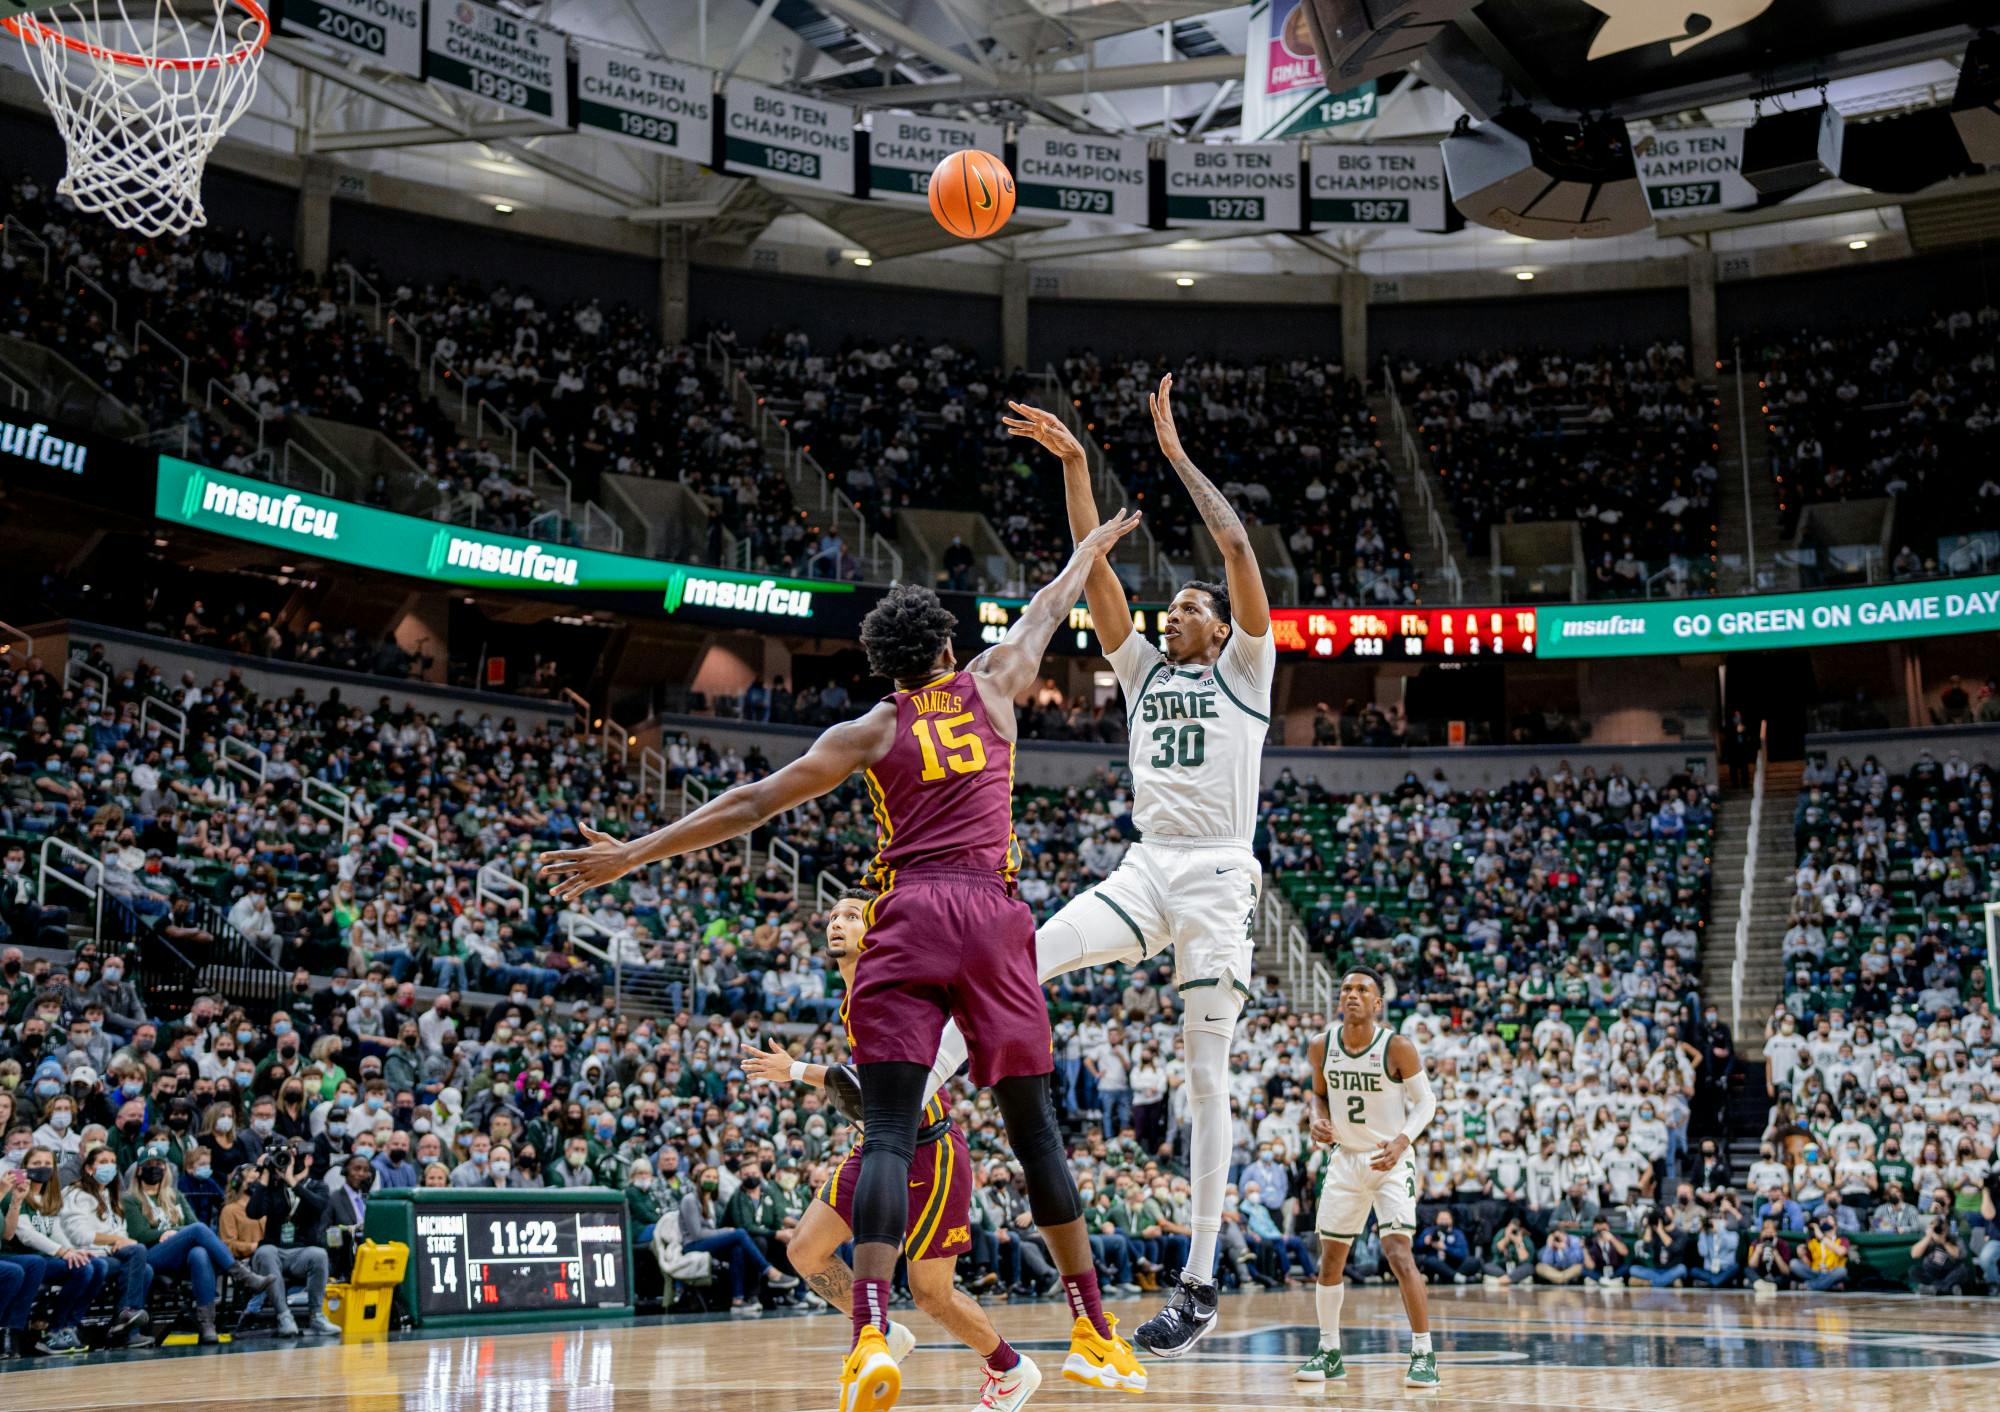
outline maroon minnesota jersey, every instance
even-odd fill
[[[950,868],[990,872],[1010,883],[1020,860],[1012,826],[1011,797],[1015,745],[997,731],[973,676],[962,669],[911,691],[898,691],[883,699],[897,710],[894,740],[889,750],[865,772],[879,838],[868,882],[878,893],[890,890],[898,872],[921,868]]]

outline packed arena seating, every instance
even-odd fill
[[[1885,325],[1839,330],[1800,331],[1758,339],[1754,345],[1769,434],[1770,470],[1778,479],[1790,525],[1807,503],[1890,497],[1898,499],[1896,533],[1901,553],[1917,563],[1897,570],[1899,578],[1938,570],[1937,536],[2000,526],[2000,484],[1987,474],[1995,446],[1994,418],[2000,414],[2000,379],[1996,379],[1996,353],[2000,353],[2000,310],[1986,302],[1977,308],[1955,307]]]
[[[1664,574],[1652,595],[1710,588],[1716,517],[1718,408],[1688,366],[1685,347],[1672,340],[1585,357],[1533,352],[1486,353],[1436,367],[1406,359],[1395,362],[1400,395],[1447,489],[1461,531],[1475,554],[1488,553],[1489,530],[1497,524],[1575,520],[1581,524],[1592,597],[1648,597],[1648,581]]]
[[[1175,373],[1176,424],[1190,456],[1229,497],[1247,523],[1270,522],[1282,527],[1299,579],[1300,602],[1313,606],[1415,602],[1418,590],[1411,568],[1393,473],[1382,454],[1363,384],[1324,357],[1295,357],[1247,363],[1192,357],[1175,366],[1162,360],[1105,361],[1081,352],[1064,359],[1058,374],[1118,476],[1147,514],[1163,551],[1180,562],[1191,562],[1195,536],[1206,533],[1181,484],[1159,453],[1148,401],[1163,372]]]

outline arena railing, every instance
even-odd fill
[[[103,671],[89,665],[80,653],[72,651],[65,661],[63,684],[66,690],[78,690],[78,678],[83,678],[95,685],[100,701],[109,700],[109,678]]]
[[[1759,837],[1765,799],[1766,766],[1768,755],[1768,724],[1760,725],[1758,754],[1755,769],[1735,939],[1734,955],[1731,968],[1731,1033],[1741,1034],[1743,993],[1746,981],[1750,939],[1752,907],[1759,852]]]
[[[141,728],[151,725],[157,725],[162,736],[172,739],[178,749],[186,749],[186,715],[183,710],[149,693],[141,702],[139,721]]]
[[[7,219],[0,222],[0,255],[14,257],[16,241],[25,246],[40,260],[42,270],[39,281],[46,283],[51,277],[54,262],[52,252],[48,244],[20,221]]]
[[[800,894],[802,854],[785,839],[774,836],[769,841],[767,852],[769,862],[777,867],[790,881],[790,895],[796,900]]]
[[[0,386],[5,386],[8,406],[10,410],[26,410],[36,401],[36,391],[0,369]]]
[[[181,401],[191,402],[192,370],[192,359],[159,330],[144,319],[137,319],[134,326],[135,355],[142,352],[147,345],[158,348],[178,360],[181,367]]]
[[[1392,365],[1385,359],[1383,365],[1384,396],[1390,413],[1390,435],[1395,439],[1397,453],[1409,470],[1411,483],[1415,486],[1429,544],[1440,559],[1444,588],[1453,603],[1465,602],[1463,577],[1451,548],[1451,539],[1431,484],[1431,472],[1412,433]]]
[[[360,819],[354,800],[354,793],[313,776],[307,776],[301,782],[301,805],[340,827],[344,839],[349,824]]]
[[[221,740],[216,759],[217,767],[240,775],[261,787],[266,783],[267,756],[262,750],[235,737],[225,735]]]
[[[444,872],[444,853],[439,840],[435,834],[421,827],[408,814],[398,813],[390,816],[388,823],[392,828],[423,848],[425,852],[424,862],[433,873]]]
[[[103,938],[104,893],[102,884],[104,866],[100,857],[50,834],[42,840],[38,855],[39,872],[36,895],[37,906],[48,906],[49,883],[54,880],[61,888],[80,894],[89,901],[92,917],[92,940],[101,942]],[[63,871],[58,862],[65,859],[80,863],[82,876],[77,877]]]

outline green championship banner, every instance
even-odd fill
[[[997,124],[922,117],[896,113],[877,113],[872,118],[870,132],[868,194],[872,197],[906,205],[927,206],[930,175],[938,163],[953,152],[966,149],[982,150],[998,158],[1003,154],[1004,130]]]
[[[822,101],[734,78],[725,87],[725,169],[732,173],[763,176],[816,187],[839,196],[853,195],[856,161],[855,111],[850,105]]]
[[[1309,148],[1310,225],[1316,226],[1371,226],[1436,231],[1445,228],[1446,185],[1442,150],[1435,145],[1328,143],[1313,143]]]
[[[421,77],[424,46],[424,17],[422,0],[282,0],[272,9],[276,25],[283,33],[303,37],[359,58],[377,67],[415,78]]]
[[[1540,634],[1536,655],[1544,659],[1656,655],[1800,648],[2000,631],[2000,575],[1976,578],[1746,597],[1583,605],[1543,605],[1537,608]]]
[[[565,31],[516,17],[470,0],[432,0],[428,10],[425,77],[434,82],[464,91],[480,99],[567,125],[570,116]]]
[[[642,595],[654,612],[775,629],[816,626],[825,599],[850,599],[858,587],[846,582],[788,579],[648,559],[497,534],[301,492],[161,456],[153,511],[158,519],[308,557],[465,588],[514,589],[551,593]]]
[[[1297,143],[1237,144],[1171,143],[1166,149],[1165,167],[1167,223],[1218,228],[1298,230],[1301,216],[1299,151]]]
[[[1752,206],[1760,196],[1741,173],[1744,138],[1748,128],[1726,129],[1700,128],[1657,130],[1638,139],[1634,146],[1636,169],[1654,214],[1669,214],[1713,211]]]
[[[713,141],[712,73],[705,69],[608,45],[577,39],[577,121],[579,129],[599,131],[612,138],[700,164],[711,161]]]
[[[1017,135],[1015,172],[1018,208],[1076,216],[1091,216],[1140,225],[1149,219],[1148,140],[1141,138],[1084,135],[1064,129],[1025,128]]]

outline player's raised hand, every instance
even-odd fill
[[[758,1081],[775,1084],[788,1083],[792,1056],[773,1038],[768,1050],[747,1044],[743,1048],[740,1066],[746,1077]]]
[[[1131,509],[1122,509],[1110,519],[1101,523],[1076,545],[1076,556],[1106,556],[1117,542],[1133,532],[1141,522],[1142,513]]]
[[[573,901],[593,888],[610,883],[631,870],[624,842],[585,823],[579,823],[580,832],[587,842],[583,848],[544,851],[538,858],[538,876],[550,880],[551,895],[562,901]]]
[[[1064,460],[1084,458],[1084,450],[1065,424],[1052,412],[1010,400],[1007,405],[1013,414],[1001,417],[1002,426],[1013,436],[1028,438]]]
[[[1332,1146],[1335,1141],[1335,1132],[1330,1119],[1314,1118],[1310,1124],[1310,1138],[1318,1146]]]
[[[1386,1172],[1393,1169],[1410,1147],[1410,1138],[1400,1133],[1375,1151],[1370,1160],[1371,1169],[1380,1172]]]
[[[1148,399],[1158,441],[1162,451],[1169,461],[1177,463],[1188,459],[1178,433],[1171,405],[1173,376],[1170,372],[1162,376],[1155,392]]]

